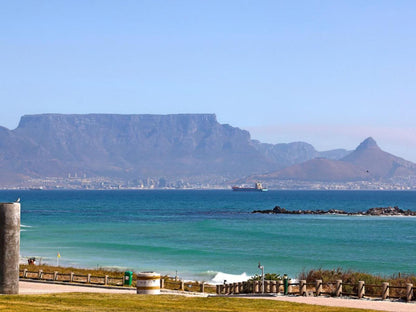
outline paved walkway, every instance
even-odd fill
[[[364,309],[370,309],[382,311],[407,312],[416,312],[416,303],[410,303],[362,299],[352,299],[325,297],[312,297],[290,296],[239,296],[237,297],[252,299],[262,299],[283,301],[319,305],[325,306],[344,307]],[[131,288],[117,288],[99,287],[83,285],[58,284],[35,282],[19,281],[19,294],[44,294],[69,292],[110,293],[136,294],[136,290]],[[162,293],[182,295],[198,295],[197,293],[177,292],[179,291],[173,292],[166,290],[162,290]]]

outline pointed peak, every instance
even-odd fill
[[[379,149],[379,147],[376,142],[372,137],[369,137],[363,141],[356,149],[356,151],[363,150],[371,148],[375,148]]]

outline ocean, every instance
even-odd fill
[[[401,273],[416,273],[416,217],[381,217],[322,215],[275,215],[251,214],[252,210],[271,209],[277,205],[290,210],[339,209],[352,212],[363,211],[375,207],[398,206],[403,209],[416,210],[416,191],[298,191],[234,192],[227,190],[167,190],[113,191],[0,191],[0,202],[9,202],[21,197],[21,257],[35,257],[42,263],[81,267],[104,267],[138,271],[153,271],[183,278],[211,282],[231,281],[260,273],[257,263],[263,264],[265,272],[287,274],[294,279],[302,271],[321,268],[328,269],[344,268],[382,275]]]

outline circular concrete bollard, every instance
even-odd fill
[[[136,283],[137,290],[137,294],[148,294],[155,295],[160,294],[160,275],[159,273],[151,272],[139,272],[141,273],[137,273],[137,285]]]
[[[0,203],[0,294],[19,294],[19,267],[20,245],[20,203]]]

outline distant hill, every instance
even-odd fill
[[[390,154],[381,150],[373,138],[369,137],[364,141],[352,152],[339,160],[334,160],[322,158],[315,158],[302,163],[296,164],[280,170],[261,175],[250,176],[245,182],[250,182],[260,180],[264,182],[276,180],[313,181],[332,182],[344,182],[359,181],[382,180],[397,177],[416,176],[416,164]]]
[[[251,140],[250,135],[247,131],[225,124],[218,123],[214,114],[137,115],[97,114],[76,115],[41,114],[23,116],[17,128],[11,131],[0,126],[0,184],[9,186],[35,178],[65,177],[69,176],[102,177],[118,178],[128,180],[142,178],[187,178],[192,177],[194,181],[224,181],[250,175],[277,170],[318,157],[327,156],[336,160],[345,156],[350,152],[343,149],[318,153],[309,143],[299,142],[273,145]]]

